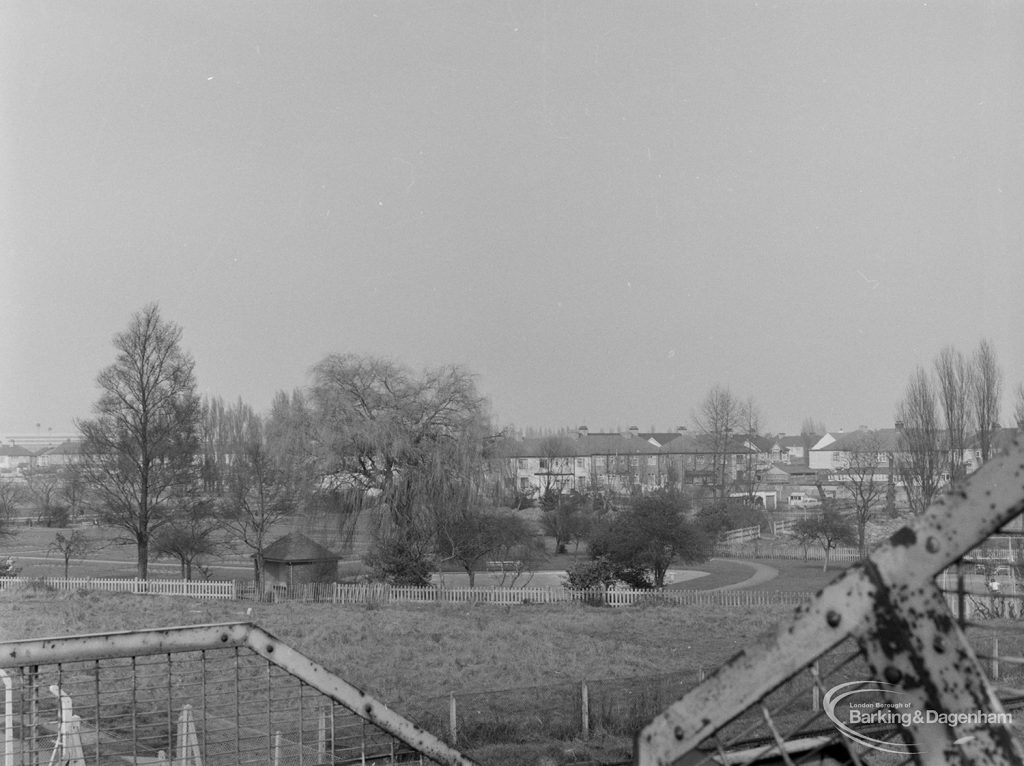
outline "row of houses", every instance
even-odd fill
[[[900,449],[898,428],[793,436],[725,435],[717,439],[680,428],[670,433],[642,432],[634,426],[624,432],[594,433],[582,425],[574,435],[505,440],[498,449],[502,477],[508,489],[530,495],[541,495],[550,490],[558,492],[582,491],[645,492],[669,487],[759,497],[768,509],[781,505],[800,505],[819,496],[841,497],[849,480],[849,469],[854,455],[862,452],[865,444],[871,445],[878,480],[901,486],[893,468]],[[967,474],[981,466],[981,448],[973,443],[965,449],[960,461]],[[996,450],[1013,439],[1019,429],[1000,429],[992,439]]]
[[[800,463],[804,458],[804,439],[780,437],[774,439],[753,435],[725,435],[716,441],[681,427],[671,432],[642,432],[635,426],[624,432],[596,433],[582,425],[574,435],[504,440],[497,450],[505,480],[510,489],[527,494],[535,493],[604,490],[619,492],[647,491],[663,487],[688,485],[713,487],[750,484],[775,461],[782,465]]]
[[[80,458],[82,441],[80,437],[69,435],[59,440],[41,438],[36,440],[25,437],[9,437],[0,444],[0,474],[18,473],[25,470],[58,468],[77,462]]]

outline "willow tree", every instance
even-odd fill
[[[76,423],[84,438],[82,453],[84,472],[96,495],[103,521],[122,530],[137,546],[137,577],[147,578],[151,535],[169,520],[181,500],[193,489],[197,474],[195,468],[201,407],[196,391],[193,358],[181,348],[182,330],[174,323],[162,319],[157,304],[150,304],[134,315],[127,329],[115,336],[113,343],[117,353],[114,363],[101,371],[96,381],[101,393],[93,408],[96,417]]]
[[[374,511],[374,549],[369,556],[381,575],[396,582],[422,582],[432,567],[432,557],[436,554],[439,502],[453,485],[476,484],[469,474],[480,469],[488,423],[484,399],[478,394],[473,376],[457,366],[434,367],[418,374],[390,360],[349,354],[328,356],[313,367],[307,421],[318,460],[321,486],[369,499]]]

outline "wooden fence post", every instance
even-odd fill
[[[589,698],[587,682],[584,679],[581,683],[581,726],[582,738],[585,740],[589,738]]]
[[[991,674],[992,680],[998,680],[1000,672],[999,659],[999,640],[998,635],[993,635],[993,642],[991,664]]]
[[[449,731],[452,745],[457,746],[457,707],[456,700],[454,693],[450,693],[449,710]]]

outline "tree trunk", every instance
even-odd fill
[[[471,567],[467,567],[467,571],[469,580],[469,587],[471,588],[475,587],[475,577],[476,571]]]
[[[137,577],[141,580],[146,580],[148,576],[148,538],[140,535],[137,539]]]

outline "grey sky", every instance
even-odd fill
[[[456,361],[475,371],[501,423],[606,427],[682,425],[715,382],[758,400],[770,429],[795,432],[806,415],[834,427],[887,426],[910,372],[950,342],[970,352],[982,336],[994,341],[1010,388],[1024,377],[1024,214],[1024,5],[1018,3],[766,2],[333,3],[11,2],[0,5],[0,205],[0,432],[69,428],[96,400],[95,375],[114,359],[110,339],[149,300],[183,327],[202,391],[266,408],[274,391],[302,385],[309,367],[328,352],[354,351],[392,357],[416,367]]]

